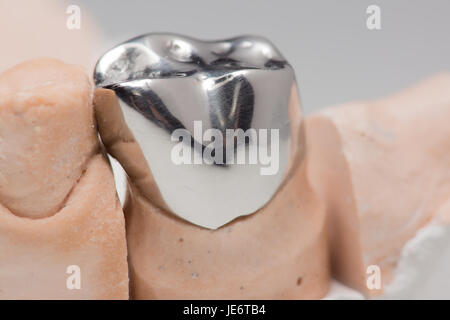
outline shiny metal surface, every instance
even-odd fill
[[[148,34],[130,40],[115,47],[102,56],[97,63],[94,74],[96,86],[114,90],[119,98],[126,121],[142,149],[164,201],[164,206],[180,217],[200,226],[215,229],[239,216],[253,213],[266,204],[276,192],[286,175],[295,152],[291,146],[292,134],[289,104],[296,89],[293,69],[274,46],[264,38],[247,36],[218,41],[202,41],[175,34]],[[192,163],[180,163],[174,160],[174,151],[180,140],[179,132],[187,132],[192,139],[183,141],[192,152]],[[245,138],[237,139],[228,135],[228,130],[241,129],[249,134]],[[238,156],[245,153],[245,161],[238,162]],[[257,155],[257,161],[248,154]],[[218,141],[221,132],[224,140]]]

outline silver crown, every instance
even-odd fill
[[[277,191],[301,153],[293,142],[297,141],[301,123],[299,106],[293,95],[297,95],[294,71],[276,48],[263,37],[245,36],[219,41],[203,41],[175,34],[146,34],[123,43],[110,50],[99,59],[95,68],[94,77],[96,86],[114,90],[119,100],[127,124],[139,143],[164,202],[164,207],[180,217],[200,226],[215,229],[237,217],[253,213],[268,203]]]

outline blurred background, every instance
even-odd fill
[[[7,68],[20,61],[39,56],[54,56],[70,62],[84,64],[90,73],[97,58],[105,51],[116,44],[143,33],[152,32],[170,31],[204,39],[215,39],[226,38],[242,34],[258,34],[269,38],[280,50],[294,67],[300,84],[300,92],[304,111],[310,113],[326,106],[353,100],[378,98],[399,90],[429,75],[450,70],[450,0],[370,0],[267,1],[263,0],[193,0],[189,1],[161,0],[47,0],[43,1],[25,0],[0,0],[0,16],[3,60],[0,64],[0,70]],[[374,4],[381,8],[381,30],[369,30],[366,25],[368,6]],[[66,25],[69,15],[66,10],[71,4],[80,7],[81,21],[80,29],[69,30]]]

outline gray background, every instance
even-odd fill
[[[89,10],[108,36],[108,46],[146,32],[169,31],[206,39],[225,38],[242,34],[260,34],[272,40],[296,70],[304,110],[309,113],[329,105],[359,99],[372,99],[392,93],[434,73],[450,71],[450,0],[380,0],[376,1],[356,0],[335,1],[331,0],[300,1],[232,0],[152,1],[136,0],[72,0],[67,3],[80,5],[82,11]],[[382,30],[371,31],[366,28],[366,9],[371,3],[381,7]]]

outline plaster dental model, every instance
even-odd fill
[[[398,298],[449,298],[450,230],[450,74],[439,75],[391,97],[372,102],[358,102],[332,107],[305,119],[301,113],[293,70],[276,48],[264,38],[246,37],[207,42],[172,34],[150,34],[130,40],[107,52],[98,62],[94,73],[95,91],[81,68],[52,59],[35,59],[21,64],[0,74],[0,299],[129,299],[129,276],[131,298],[140,299],[359,299],[365,297]],[[97,132],[108,152],[120,162],[129,178],[125,207],[127,236],[122,209],[117,198],[111,170],[99,144]],[[355,291],[332,281],[330,293],[330,254],[333,275]],[[381,269],[379,289],[367,280]]]
[[[108,151],[121,163],[131,180],[125,211],[126,215],[132,297],[139,299],[211,299],[244,298],[277,299],[320,298],[326,294],[329,282],[329,271],[324,210],[308,183],[304,130],[293,70],[274,46],[264,38],[242,37],[220,41],[201,41],[173,34],[149,34],[131,40],[112,49],[98,61],[94,75],[96,83],[95,106],[100,135]],[[274,167],[270,160],[279,161]]]
[[[394,294],[409,287],[410,297],[428,297],[420,294],[431,281],[444,283],[431,278],[448,277],[448,274],[434,275],[432,271],[445,264],[450,257],[448,247],[441,240],[449,239],[450,205],[450,127],[448,122],[450,118],[450,75],[444,74],[427,80],[394,96],[373,102],[358,102],[330,108],[308,118],[306,123],[309,157],[309,177],[314,188],[328,205],[331,261],[333,270],[338,279],[368,295],[379,294],[384,290],[370,290],[367,285],[368,266],[375,265],[381,269],[381,283],[391,297],[402,297]],[[424,265],[423,257],[436,261],[436,266]],[[430,246],[430,242],[440,249],[440,254]]]
[[[80,68],[51,59],[37,59],[20,64],[0,75],[0,285],[0,299],[128,299],[128,284],[127,255],[123,212],[117,198],[112,174],[109,166],[99,147],[92,103],[92,89],[88,78]]]

